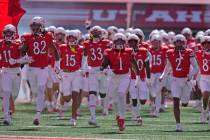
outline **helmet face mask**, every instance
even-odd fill
[[[102,33],[101,31],[97,30],[92,30],[90,33],[92,39],[97,39],[95,40],[100,39],[101,39]]]
[[[70,35],[67,37],[67,41],[70,46],[74,46],[78,44],[78,40],[77,37]]]
[[[151,41],[152,47],[156,49],[161,47],[161,42],[162,41],[158,40],[155,39]]]
[[[15,39],[15,33],[9,30],[5,30],[7,31],[3,31],[3,34],[5,41],[10,42]]]
[[[139,41],[134,39],[130,39],[129,41],[128,39],[128,45],[133,48],[137,48],[138,46]]]
[[[176,49],[180,50],[185,48],[185,42],[181,40],[178,40],[174,41],[174,44]]]
[[[56,35],[55,33],[55,40],[59,42],[64,42],[65,40],[65,34],[61,33],[57,33]]]
[[[32,23],[30,26],[32,33],[37,35],[42,34],[43,31],[42,26],[41,24],[36,23]]]
[[[3,30],[3,35],[4,39],[6,42],[10,42],[14,40],[15,40],[16,34],[16,29],[13,25],[9,24],[5,26]]]
[[[126,41],[122,39],[116,39],[118,40],[114,40],[113,44],[114,42],[114,48],[118,50],[124,49],[126,44]]]

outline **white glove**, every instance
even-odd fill
[[[150,88],[152,86],[151,81],[151,79],[147,78],[146,81],[147,84]]]
[[[20,60],[20,63],[30,63],[34,62],[34,59],[30,56],[24,56],[22,62]]]
[[[135,88],[137,88],[139,84],[140,80],[140,76],[136,76],[135,84]]]
[[[12,58],[10,58],[9,61],[10,65],[12,65],[17,64],[17,60]]]
[[[56,61],[55,64],[55,73],[58,74],[59,74],[60,70],[60,61]]]

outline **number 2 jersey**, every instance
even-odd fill
[[[102,40],[96,43],[94,43],[89,40],[87,42],[86,40],[83,44],[85,48],[87,54],[88,60],[88,66],[95,67],[100,67],[101,64],[104,59],[104,54],[103,56],[105,49],[107,49],[110,43],[110,41],[106,40]]]
[[[173,76],[179,78],[186,78],[188,76],[190,68],[190,58],[195,56],[194,55],[194,54],[192,50],[190,49],[177,50],[175,49],[170,49],[169,51],[168,49],[166,56],[168,59],[171,65],[172,69]]]
[[[48,58],[48,54],[49,46],[53,44],[53,37],[51,33],[50,32],[46,32],[42,34],[44,35],[35,35],[31,33],[27,34],[23,34],[21,38],[22,42],[27,45],[26,50],[27,54],[32,57],[34,61],[28,65],[31,67],[34,67],[43,68],[48,66],[49,62]]]

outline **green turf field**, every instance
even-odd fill
[[[170,107],[167,112],[161,114],[160,118],[151,118],[148,116],[147,107],[143,108],[142,114],[144,121],[143,126],[135,126],[131,120],[131,114],[127,112],[126,121],[126,130],[122,132],[119,132],[115,121],[115,115],[113,112],[108,116],[102,116],[99,112],[97,118],[100,128],[94,128],[88,125],[89,113],[84,106],[81,111],[82,115],[77,122],[77,126],[75,127],[69,126],[69,113],[65,113],[65,118],[60,121],[57,114],[44,114],[40,126],[34,126],[32,123],[32,119],[34,115],[34,106],[29,104],[18,104],[16,107],[16,113],[13,118],[13,124],[10,126],[3,126],[2,123],[3,119],[0,120],[1,124],[0,129],[0,135],[31,136],[63,137],[91,138],[124,139],[131,139],[154,140],[210,140],[210,131],[208,131],[208,125],[199,124],[199,113],[194,110],[190,107],[182,108],[182,115],[181,119],[184,125],[185,132],[175,132],[175,123],[174,118],[172,112],[172,108]],[[3,114],[1,112],[1,117]]]

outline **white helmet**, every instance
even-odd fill
[[[184,35],[180,34],[176,35],[173,41],[173,42],[180,41],[184,42],[186,44],[187,41]]]
[[[144,32],[140,29],[138,28],[135,29],[131,32],[139,37],[141,36],[142,40],[144,40],[145,37]],[[140,39],[140,38],[139,38]]]
[[[156,29],[152,31],[149,35],[149,39],[151,40],[151,37],[156,34],[160,35],[159,34],[159,31]]]
[[[57,29],[56,27],[55,34],[64,34],[65,36],[66,32],[65,29],[62,27],[58,27]]]
[[[80,36],[80,32],[79,34],[78,30],[68,30],[67,33],[67,40],[69,45],[77,45],[79,41]],[[72,39],[70,39],[70,37],[75,37]]]
[[[124,41],[126,41],[126,39],[127,39],[125,35],[121,33],[116,33],[113,38],[113,41],[119,40],[120,39]]]
[[[201,42],[203,37],[205,36],[202,34],[197,34],[195,38],[198,42],[200,41]]]
[[[102,29],[102,37],[105,39],[109,38],[108,37],[108,33],[106,29]]]
[[[33,33],[39,35],[43,33],[45,29],[45,21],[43,17],[37,16],[33,18],[32,19],[30,22],[30,27]]]
[[[90,30],[90,32],[89,30],[90,36],[91,38],[96,40],[96,42],[100,40],[102,36],[102,28],[99,26],[93,26]]]
[[[169,33],[168,31],[168,36],[170,40],[171,44],[172,43],[176,34],[174,33],[176,32],[171,31]]]
[[[45,25],[45,21],[43,17],[37,16],[35,16],[35,18],[34,16],[30,22],[30,25],[35,24],[39,24],[43,26]]]
[[[201,43],[210,42],[210,36],[203,36],[201,39]]]
[[[82,32],[78,29],[73,30],[77,33],[78,33],[78,39],[81,39],[82,37]]]
[[[118,28],[114,26],[109,26],[107,29],[108,32],[112,34],[114,34],[118,32]]]
[[[210,29],[207,29],[205,32],[205,36],[210,36]]]
[[[164,39],[170,40],[168,39],[170,39],[168,34],[164,32],[164,33],[161,34],[162,41]]]
[[[99,26],[93,26],[90,30],[90,32],[95,31],[93,30],[101,31],[103,29]]]
[[[151,42],[157,40],[158,41],[162,41],[162,39],[160,35],[159,34],[155,34],[151,36],[150,40]]]
[[[130,34],[127,39],[128,41],[131,40],[137,40],[139,43],[140,40],[138,36],[134,34]]]
[[[125,33],[125,29],[123,28],[119,28],[118,31],[118,33],[123,33],[124,34]]]
[[[54,26],[49,26],[47,31],[54,33],[56,29],[56,27]]]
[[[127,39],[125,35],[121,33],[116,33],[113,37],[113,45],[115,49],[124,49],[125,48]]]
[[[182,29],[181,34],[187,34],[192,35],[192,30],[190,28],[186,27],[187,28]]]
[[[12,24],[7,24],[3,29],[3,33],[2,31],[4,39],[7,41],[11,41],[15,39],[16,31],[15,25],[14,27]]]

